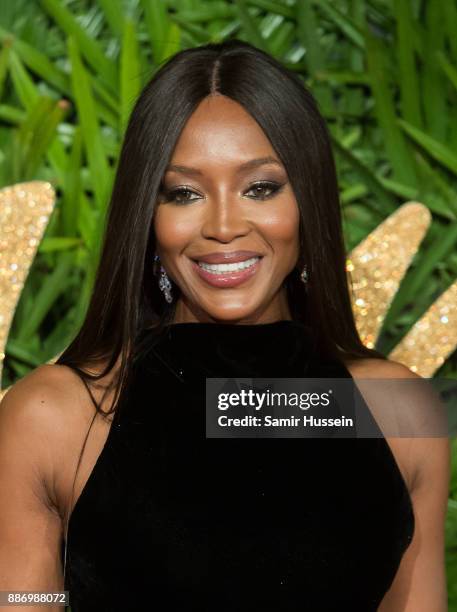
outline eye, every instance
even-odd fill
[[[282,185],[272,181],[260,181],[254,184],[244,193],[254,192],[254,199],[258,199],[263,200],[267,199],[271,197],[276,193],[280,191],[284,185]],[[247,197],[252,197],[251,195]]]
[[[166,202],[173,202],[177,204],[185,204],[195,201],[200,197],[190,198],[191,194],[198,195],[189,188],[185,186],[177,188],[168,191],[164,191],[162,195]]]
[[[183,186],[168,190],[162,190],[161,195],[162,201],[176,203],[174,204],[183,205],[199,200],[200,196],[188,186]],[[268,199],[272,197],[283,188],[284,184],[280,184],[273,181],[258,181],[252,185],[245,193],[247,196],[250,192],[254,195],[248,195],[251,199],[264,200]],[[196,197],[191,197],[193,195]]]

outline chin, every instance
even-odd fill
[[[219,314],[211,315],[213,319],[217,322],[230,323],[237,323],[252,320],[252,315],[247,315],[243,313],[243,314],[236,315],[232,313],[227,313]]]
[[[226,306],[220,308],[210,307],[206,308],[202,305],[199,307],[210,317],[216,321],[229,323],[231,322],[236,323],[242,321],[255,321],[259,312],[258,308],[254,306],[252,307],[235,307],[231,308]]]

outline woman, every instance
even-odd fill
[[[205,439],[204,392],[206,377],[342,377],[415,378],[415,373],[363,346],[356,331],[348,292],[336,175],[327,128],[315,102],[300,80],[267,54],[246,43],[234,40],[179,52],[159,70],[138,99],[128,126],[113,191],[100,266],[86,320],[76,338],[54,365],[43,365],[14,385],[2,404],[1,484],[9,499],[1,511],[1,589],[70,590],[71,611],[144,609],[242,611],[261,610],[442,611],[446,609],[443,532],[449,477],[449,449],[447,439],[326,439]]]

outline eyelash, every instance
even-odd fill
[[[272,190],[272,193],[266,196],[261,196],[251,199],[266,200],[272,198],[276,194],[284,187],[284,184],[280,184],[272,181],[259,181],[249,186],[248,192],[256,188],[261,187],[266,188]],[[165,199],[168,202],[175,202],[179,205],[187,204],[198,199],[197,197],[192,200],[188,200],[184,202],[176,202],[176,196],[187,193],[196,193],[189,187],[183,186],[169,191],[164,193]]]

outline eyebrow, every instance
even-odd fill
[[[275,164],[281,166],[281,163],[276,159],[270,156],[261,158],[253,159],[243,163],[238,166],[237,171],[238,173],[256,168],[262,165],[269,164]],[[165,172],[172,171],[184,174],[200,176],[204,173],[202,171],[188,166],[171,164],[166,168]]]

